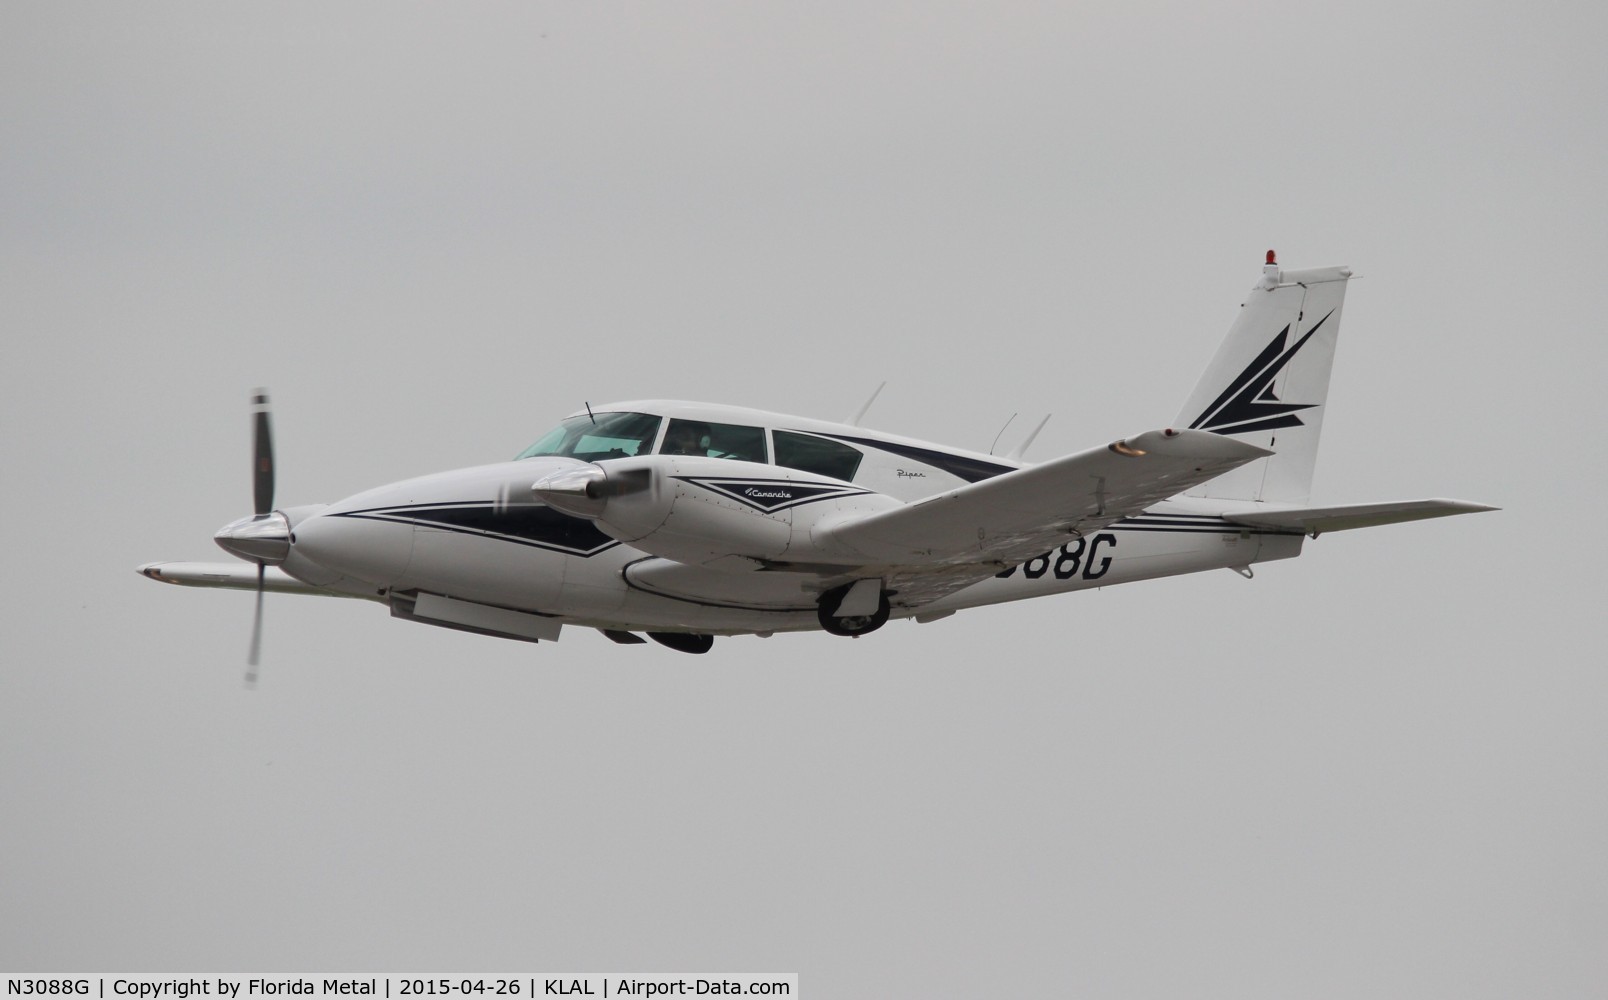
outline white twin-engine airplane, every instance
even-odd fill
[[[1270,251],[1262,277],[1173,425],[1036,465],[1016,460],[1032,437],[1004,459],[840,424],[728,406],[664,400],[589,407],[567,418],[511,462],[451,471],[382,486],[331,504],[274,509],[272,457],[266,395],[254,397],[255,513],[217,531],[217,544],[255,566],[157,562],[139,568],[148,578],[177,584],[256,590],[258,598],[250,661],[257,662],[263,590],[366,598],[388,605],[394,617],[505,638],[555,641],[565,625],[594,628],[619,644],[655,641],[682,652],[705,653],[716,636],[819,629],[840,636],[864,636],[896,617],[930,623],[965,608],[1226,567],[1249,577],[1253,563],[1297,556],[1307,535],[1494,508],[1439,499],[1318,507],[1307,505],[1349,268],[1281,269]]]

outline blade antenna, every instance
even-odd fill
[[[1013,412],[997,434],[990,447],[989,454],[993,456],[995,447],[997,447],[998,441],[1018,413]]]
[[[883,380],[866,401],[853,416],[844,423],[849,426],[858,426],[887,384],[887,380]]]
[[[1036,438],[1053,414],[1047,414],[1021,443],[1006,456],[1009,460],[1016,461],[1021,459],[1027,449]]]

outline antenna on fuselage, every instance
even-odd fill
[[[849,419],[843,422],[849,426],[858,426],[876,399],[887,384],[885,379],[871,395],[855,414]]]
[[[1049,420],[1052,414],[1047,414],[1021,443],[1006,456],[1008,460],[1017,461],[1021,459],[1026,450]]]
[[[590,408],[589,401],[584,401],[583,404],[593,425],[597,424],[595,417]]]
[[[1000,438],[1009,425],[1014,419],[1017,413],[1013,412],[1002,427],[991,444],[989,452],[990,456],[994,454],[994,450],[997,445]]]

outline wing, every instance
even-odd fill
[[[1269,450],[1210,432],[1190,430],[1152,431],[1102,447],[1011,472],[897,508],[863,515],[823,527],[821,541],[860,554],[867,564],[909,569],[963,567],[990,572],[1038,554],[1064,540],[1068,534],[1093,531],[1233,469],[1270,454]]]

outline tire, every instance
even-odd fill
[[[881,594],[877,611],[873,615],[839,617],[829,613],[828,608],[835,609],[853,584],[849,584],[829,591],[822,595],[818,604],[818,619],[822,629],[832,635],[855,637],[874,632],[887,622],[891,609],[887,592]]]

